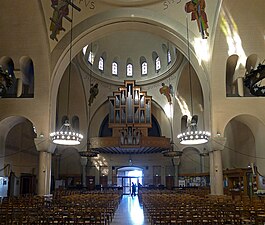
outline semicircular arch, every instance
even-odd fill
[[[183,24],[177,23],[173,20],[166,18],[161,14],[157,15],[155,19],[150,11],[143,9],[132,9],[129,11],[134,14],[133,20],[128,15],[128,10],[120,9],[115,10],[115,17],[113,17],[114,14],[110,12],[104,12],[104,16],[100,14],[90,17],[74,27],[74,36],[71,45],[73,59],[82,49],[87,43],[91,43],[101,36],[117,30],[132,28],[130,29],[147,30],[152,33],[163,37],[174,44],[184,55],[188,55],[187,43],[182,39],[185,39],[186,28]],[[63,39],[57,45],[52,54],[55,59],[56,64],[52,65],[53,70],[52,74],[51,99],[51,117],[55,117],[57,92],[62,75],[66,68],[69,62],[69,58],[68,54],[70,46],[66,41],[68,35],[65,35]],[[191,53],[191,59],[193,62],[194,67],[197,72],[199,80],[202,85],[202,90],[205,92],[203,96],[208,99],[210,91],[207,76],[204,69],[204,64],[200,65],[193,50]],[[54,119],[51,118],[51,128],[54,127]],[[207,109],[210,105],[206,105]]]

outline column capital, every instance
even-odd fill
[[[221,137],[217,136],[219,137],[212,137],[211,140],[211,151],[215,151],[219,150],[222,151],[224,149],[226,142],[227,138],[226,140],[226,137]]]
[[[37,151],[41,152],[42,151],[48,152],[50,153],[54,153],[56,146],[55,144],[51,143],[49,139],[41,137],[36,137],[38,138],[34,138],[34,140]]]

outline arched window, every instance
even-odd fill
[[[157,55],[157,58],[155,60],[155,67],[157,73],[161,68],[161,64],[160,59]]]
[[[143,75],[147,75],[147,62],[143,62],[142,65],[142,72],[141,70],[142,74]]]
[[[171,62],[171,54],[169,48],[167,51],[167,61],[169,65]]]
[[[101,71],[105,70],[104,69],[104,61],[103,57],[101,57],[99,58],[98,69]]]
[[[133,66],[130,62],[128,65],[127,63],[127,75],[128,77],[132,77],[133,75]]]
[[[118,74],[118,66],[117,62],[114,61],[112,64],[112,75],[113,75],[117,76]]]
[[[148,71],[147,62],[146,58],[143,56],[141,56],[140,59],[141,73],[142,77],[143,75],[147,75]]]
[[[34,69],[32,60],[28,57],[26,56],[24,56],[20,58],[20,65],[22,77],[22,95],[21,93],[20,97],[30,98],[34,97]]]
[[[88,59],[88,61],[92,66],[94,62],[94,55],[92,51],[90,51],[89,54]]]
[[[86,50],[87,52],[88,45],[84,46],[86,47],[83,47],[82,51],[84,56],[86,55]]]
[[[79,132],[79,117],[77,116],[73,116],[72,119],[72,124],[71,122],[73,129],[77,132]]]

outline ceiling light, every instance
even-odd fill
[[[80,144],[81,140],[83,139],[83,135],[80,134],[74,131],[69,122],[66,120],[65,122],[59,130],[50,134],[51,139],[54,144],[65,145],[76,145]]]
[[[65,145],[79,145],[83,138],[83,135],[75,131],[71,126],[71,125],[67,119],[59,130],[55,132],[50,133],[50,137],[51,139],[54,144]],[[70,89],[70,84],[71,66],[71,62],[72,54],[71,56],[72,51],[73,27],[73,8],[75,7],[72,7],[72,19],[68,21],[72,22],[71,23],[70,32],[70,40],[69,57],[70,63],[69,61],[68,80],[68,92],[66,96],[67,96],[67,117],[69,114],[69,109]],[[71,5],[73,6],[72,2],[71,0]]]
[[[198,120],[198,115],[193,115],[194,110],[193,109],[193,97],[192,84],[191,65],[190,52],[189,31],[188,20],[186,16],[187,33],[187,37],[188,55],[188,69],[189,81],[190,97],[190,101],[191,113],[192,117],[190,121],[188,121],[188,116],[186,115],[182,116],[181,121],[181,132],[182,133],[177,136],[178,140],[179,138],[180,144],[187,145],[192,145],[203,144],[208,142],[210,137],[210,133],[206,131],[202,131],[198,130],[197,124]]]

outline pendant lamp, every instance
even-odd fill
[[[192,145],[203,144],[208,142],[210,137],[210,132],[206,131],[198,130],[197,124],[198,120],[198,115],[193,115],[194,112],[193,107],[193,100],[192,81],[191,68],[190,49],[189,32],[188,19],[186,15],[187,35],[188,56],[188,68],[189,82],[190,98],[190,102],[191,112],[192,118],[189,120],[187,115],[182,116],[181,121],[181,133],[177,136],[178,140],[179,138],[180,144],[187,145]]]
[[[70,42],[69,57],[70,63],[69,61],[68,80],[68,85],[67,104],[67,118],[64,122],[64,123],[59,130],[54,132],[50,133],[50,137],[52,141],[54,144],[63,145],[79,145],[83,139],[83,135],[75,131],[71,125],[68,119],[69,117],[69,108],[70,90],[71,86],[70,84],[71,78],[70,80],[71,71],[71,67],[72,49],[73,29],[73,6],[72,9],[71,13],[72,19],[70,20],[71,24],[70,33]],[[73,5],[73,2],[71,1],[70,5]]]

